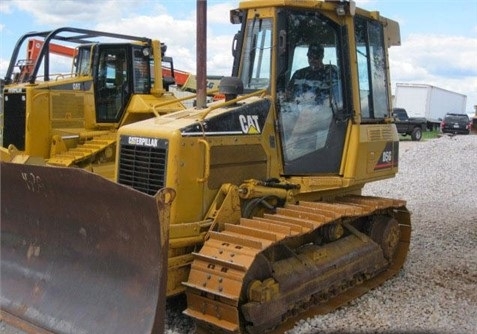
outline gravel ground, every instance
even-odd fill
[[[398,276],[334,312],[323,316],[301,320],[288,334],[341,333],[451,333],[465,334],[477,333],[477,181],[477,136],[444,136],[438,139],[421,142],[400,142],[400,172],[395,178],[366,185],[364,194],[405,199],[412,214],[413,231],[407,262]],[[167,301],[166,333],[190,334],[195,331],[193,322],[181,314],[184,304],[184,298],[180,297]],[[10,330],[6,325],[0,322],[0,334],[19,333]]]
[[[401,142],[399,173],[395,178],[365,185],[364,194],[403,199],[407,200],[407,207],[412,213],[412,233],[410,249],[405,266],[398,276],[358,299],[330,314],[300,321],[288,334],[311,333],[477,333],[477,143],[477,136],[447,136],[424,142]]]

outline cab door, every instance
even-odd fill
[[[347,71],[342,48],[342,39],[340,26],[322,15],[301,11],[288,11],[282,13],[279,22],[279,34],[282,40],[283,46],[279,48],[277,89],[278,103],[278,114],[283,157],[283,174],[288,175],[339,174],[350,110],[346,107],[344,99],[344,79]],[[310,70],[311,64],[308,51],[311,45],[320,45],[324,52],[322,60],[321,74],[317,77],[302,75],[303,71]],[[291,83],[294,78],[294,74],[299,74],[300,78],[298,82],[300,89],[292,89],[296,94],[289,94],[290,87],[297,84],[297,80]]]
[[[128,65],[130,62],[126,46],[109,46],[105,45],[99,47],[99,51],[98,56],[95,79],[95,91],[96,121],[99,123],[117,123],[120,119],[131,94],[130,80],[131,74]]]

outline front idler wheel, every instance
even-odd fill
[[[373,240],[382,248],[383,254],[386,260],[391,261],[396,251],[400,238],[400,230],[398,221],[392,217],[382,215],[374,217],[373,221],[372,221],[369,234],[372,240]]]

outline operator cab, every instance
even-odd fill
[[[234,74],[242,78],[245,92],[260,89],[266,89],[275,97],[278,122],[278,129],[282,150],[283,176],[324,174],[339,175],[348,127],[351,123],[354,108],[351,93],[352,74],[348,64],[350,56],[349,31],[323,14],[299,9],[279,9],[276,20],[266,17],[262,18],[257,14],[247,20],[243,20],[239,11],[236,17],[232,14],[232,20],[236,22],[242,21],[243,39],[243,47],[237,39],[237,48],[234,52]],[[361,96],[361,122],[380,123],[388,114],[386,72],[383,31],[381,26],[373,21],[355,15],[355,34],[357,41],[356,56],[358,60],[359,83]],[[312,49],[319,49],[319,59],[317,55],[312,54]]]
[[[119,123],[132,94],[150,94],[151,89],[154,84],[154,77],[153,60],[150,48],[139,45],[126,43],[124,44],[97,44],[86,46],[81,46],[78,51],[76,61],[76,76],[82,76],[89,75],[93,76],[95,104],[96,106],[96,123]],[[166,88],[173,82],[173,78],[163,78],[163,84]],[[172,62],[171,57],[162,57],[168,59]],[[172,63],[168,66],[173,69]]]

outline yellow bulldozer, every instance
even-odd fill
[[[3,135],[2,160],[33,164],[44,164],[60,166],[76,166],[89,169],[113,179],[116,145],[116,130],[122,125],[149,118],[155,115],[184,109],[182,103],[166,90],[173,81],[173,60],[165,55],[167,46],[159,41],[146,38],[68,27],[63,27],[49,31],[28,33],[20,37],[15,46],[5,78],[2,131]],[[169,77],[162,76],[163,65],[167,66]],[[61,65],[66,60],[57,56],[67,56],[66,63],[71,59],[71,65]],[[21,51],[26,51],[26,59],[20,59]],[[59,71],[65,67],[69,72]]]
[[[357,7],[353,1],[325,1],[259,0],[242,2],[230,12],[230,20],[240,28],[233,40],[233,76],[223,78],[219,88],[226,99],[120,126],[117,135],[115,183],[82,169],[18,164],[3,162],[1,185],[2,315],[15,323],[59,333],[162,333],[165,298],[186,292],[188,306],[183,312],[196,320],[198,328],[207,332],[232,333],[261,333],[278,328],[304,310],[322,307],[332,310],[396,275],[405,262],[411,235],[410,215],[404,200],[363,196],[360,192],[366,183],[393,177],[399,169],[399,139],[391,114],[388,48],[401,43],[398,23]],[[198,82],[206,81],[198,72]]]

